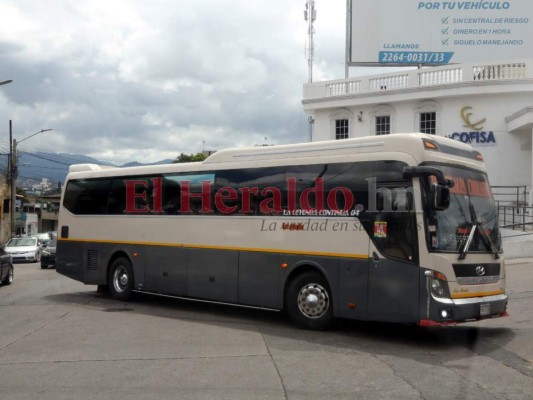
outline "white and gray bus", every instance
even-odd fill
[[[276,310],[286,310],[297,325],[318,330],[329,326],[334,317],[419,324],[423,326],[441,325],[506,315],[505,271],[497,215],[481,154],[459,141],[422,134],[396,134],[384,136],[311,143],[219,151],[202,162],[126,168],[111,168],[89,164],[71,165],[64,187],[60,209],[57,272],[109,291],[112,297],[125,301],[134,291]]]

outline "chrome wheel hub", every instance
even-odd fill
[[[124,266],[120,266],[115,269],[113,276],[113,285],[116,291],[119,292],[123,292],[127,287],[129,279],[127,271],[125,267]]]
[[[298,298],[298,306],[300,311],[308,318],[320,318],[326,313],[329,307],[329,299],[327,291],[319,284],[314,283],[312,284],[307,284],[300,290]]]

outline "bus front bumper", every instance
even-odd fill
[[[508,298],[506,294],[492,295],[494,296],[477,297],[458,299],[444,299],[431,296],[424,318],[420,319],[419,326],[441,326],[492,318],[507,316],[507,308]]]

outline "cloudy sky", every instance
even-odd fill
[[[301,142],[307,139],[307,118],[302,109],[302,86],[307,80],[307,65],[305,55],[307,28],[303,16],[305,0],[201,0],[75,0],[34,1],[30,0],[0,0],[0,81],[12,79],[13,83],[0,87],[0,149],[5,151],[8,141],[8,120],[13,120],[14,138],[21,139],[39,130],[50,128],[54,131],[39,134],[19,145],[23,150],[61,152],[88,155],[118,164],[130,161],[149,162],[176,157],[180,152],[195,153],[206,149],[218,149],[268,143],[277,144]],[[346,0],[316,0],[317,18],[316,23],[314,80],[344,78],[345,18]]]

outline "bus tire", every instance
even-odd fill
[[[108,281],[109,292],[111,296],[116,299],[125,301],[130,298],[133,290],[134,277],[133,276],[133,270],[130,261],[123,257],[118,257],[112,264],[109,270]]]
[[[300,327],[305,329],[322,330],[329,328],[333,322],[333,311],[331,293],[327,281],[322,274],[313,271],[309,271],[295,277],[290,283],[287,290],[286,309],[291,319]]]

